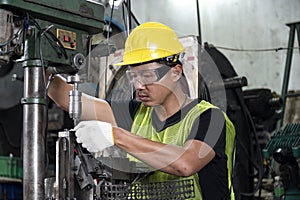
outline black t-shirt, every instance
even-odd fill
[[[201,189],[202,196],[204,200],[225,199],[229,195],[228,182],[227,157],[225,153],[226,135],[226,128],[224,115],[220,109],[213,108],[207,110],[199,116],[192,126],[192,130],[187,140],[193,139],[202,141],[211,146],[215,152],[216,155],[213,160],[198,172],[199,182]],[[137,101],[134,100],[125,102],[119,101],[109,102],[114,113],[118,126],[130,131],[134,117],[141,103]],[[163,122],[159,120],[155,112],[152,113],[152,125],[157,131],[161,131],[168,127],[173,125],[180,121],[195,105],[201,101],[199,98],[186,106]]]

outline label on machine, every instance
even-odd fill
[[[62,44],[64,47],[65,48],[69,49],[76,50],[76,32],[69,31],[61,29],[57,29],[56,34],[58,35],[56,35],[58,39]]]

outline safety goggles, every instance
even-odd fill
[[[138,82],[143,85],[149,85],[160,80],[171,68],[170,66],[165,65],[155,69],[139,70],[134,70],[128,69],[126,72],[127,77],[130,83],[134,83],[133,84]]]

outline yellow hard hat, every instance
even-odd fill
[[[168,57],[174,55],[176,55],[184,51],[184,47],[183,47],[174,31],[169,27],[163,24],[156,22],[147,22],[140,25],[133,30],[128,37],[125,44],[125,50],[123,58],[123,62],[115,64],[113,65],[120,66],[137,64]]]

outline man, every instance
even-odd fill
[[[75,127],[77,139],[91,152],[101,151],[107,147],[115,145],[128,153],[130,157],[143,162],[158,170],[143,181],[153,183],[159,182],[192,180],[194,193],[186,199],[235,199],[231,181],[234,157],[234,146],[235,130],[229,119],[220,109],[201,99],[190,99],[183,89],[181,84],[184,79],[182,61],[184,49],[173,30],[167,26],[156,22],[146,22],[133,30],[126,41],[123,62],[115,65],[128,68],[126,74],[135,88],[135,99],[125,103],[120,102],[114,103],[91,97],[83,94],[82,101],[82,121]],[[68,110],[68,91],[73,88],[68,85],[59,77],[55,77],[48,91],[49,96],[63,109]],[[129,131],[117,126],[126,122],[131,125]],[[122,108],[129,109],[129,116],[123,117]],[[114,115],[117,110],[119,114]]]

